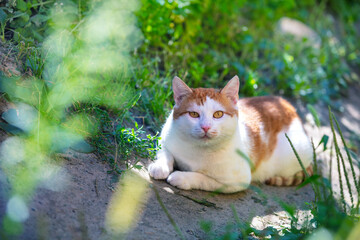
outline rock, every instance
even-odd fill
[[[308,40],[308,43],[312,46],[316,48],[320,48],[321,44],[321,39],[319,35],[311,28],[298,20],[286,17],[282,17],[278,22],[278,31],[283,34],[288,34],[292,35],[298,40],[303,40],[304,38]]]

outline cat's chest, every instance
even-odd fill
[[[203,168],[210,162],[214,162],[214,154],[209,154],[209,150],[208,152],[207,149],[197,147],[190,143],[172,140],[166,142],[166,147],[172,154],[174,156],[175,162],[178,168],[185,171],[191,171],[198,170]]]
[[[229,142],[225,144],[219,148],[214,146],[210,147],[202,146],[200,147],[190,141],[181,141],[178,139],[173,139],[166,141],[165,147],[171,152],[175,160],[176,167],[180,170],[185,171],[193,171],[204,172],[211,171],[211,169],[216,169],[221,168],[222,165],[226,164],[231,165],[231,161],[238,161],[239,156],[235,152],[235,146],[233,146],[233,143]]]

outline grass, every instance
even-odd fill
[[[114,172],[120,174],[124,171],[134,168],[140,169],[142,166],[138,164],[141,159],[154,159],[158,146],[159,137],[155,133],[155,135],[148,134],[143,130],[143,126],[139,127],[136,121],[133,128],[123,127],[119,122],[124,122],[118,119],[111,119],[108,112],[94,107],[93,112],[98,120],[100,119],[99,131],[92,139],[92,144],[96,149],[96,153],[100,159],[103,159],[110,164],[113,173]]]
[[[271,94],[279,94],[299,98],[312,104],[319,100],[324,101],[335,109],[342,107],[331,99],[339,99],[350,82],[358,81],[357,77],[342,59],[348,59],[350,55],[355,59],[359,59],[358,52],[354,47],[358,43],[352,42],[350,48],[344,34],[339,37],[342,41],[334,41],[338,30],[334,28],[334,19],[327,14],[328,6],[325,1],[315,1],[301,2],[285,1],[280,3],[276,1],[231,1],[221,2],[209,0],[200,2],[188,2],[183,4],[177,1],[143,1],[142,11],[138,12],[139,24],[146,40],[137,53],[142,62],[146,67],[147,76],[141,75],[135,78],[140,86],[154,80],[153,75],[157,76],[166,91],[159,91],[157,84],[145,85],[143,102],[150,95],[152,101],[162,103],[167,98],[171,78],[166,77],[170,72],[179,76],[192,86],[197,87],[222,87],[224,81],[237,74],[241,80],[241,96],[253,96]],[[313,48],[307,39],[294,44],[295,40],[290,36],[279,34],[276,30],[276,23],[283,16],[293,17],[306,23],[315,29],[319,34],[322,43],[320,48]],[[353,10],[360,7],[356,4],[346,2],[341,4],[343,9],[349,8],[348,14],[336,11],[336,18],[347,19],[339,22],[346,28],[345,32],[353,38],[356,34],[352,28],[354,24],[345,24],[358,18]],[[162,105],[152,107],[152,112],[159,118],[163,120]],[[151,12],[145,11],[150,8],[155,10]],[[335,8],[332,1],[330,6]],[[162,77],[166,78],[164,83]]]

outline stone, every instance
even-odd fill
[[[321,39],[319,35],[311,28],[305,24],[298,20],[286,17],[282,17],[278,22],[278,31],[283,34],[288,34],[293,35],[296,39],[302,41],[300,40],[307,39],[309,43],[309,44],[316,48],[320,48],[321,44]]]

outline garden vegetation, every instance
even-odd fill
[[[131,168],[142,168],[138,163],[142,158],[153,158],[157,148],[157,134],[172,106],[171,80],[176,74],[190,85],[196,87],[220,87],[235,74],[241,78],[240,96],[256,96],[274,94],[302,100],[316,118],[316,112],[310,105],[321,101],[336,111],[342,111],[341,98],[346,96],[348,86],[360,83],[354,69],[360,69],[360,50],[359,33],[355,27],[359,22],[360,4],[355,1],[315,0],[298,1],[292,0],[223,0],[143,0],[139,1],[111,0],[11,0],[0,3],[0,49],[15,61],[17,71],[0,71],[2,97],[13,103],[14,107],[3,113],[0,127],[11,135],[1,145],[1,170],[9,180],[11,187],[0,238],[22,232],[22,223],[30,216],[27,207],[36,188],[61,171],[56,159],[59,154],[70,148],[76,151],[88,153],[93,152],[109,163],[114,174],[122,174]],[[350,152],[343,137],[336,140],[335,130],[341,132],[334,115],[329,111],[334,137],[333,145],[338,168],[345,167],[344,161],[351,163],[352,172],[344,171],[346,181],[347,189],[354,189],[349,185],[355,185],[355,191],[350,192],[352,204],[347,206],[341,187],[340,199],[333,194],[329,176],[318,172],[303,184],[312,184],[316,197],[315,201],[309,204],[313,217],[308,226],[298,227],[294,209],[284,203],[280,203],[291,216],[293,223],[290,229],[284,229],[280,232],[272,228],[259,231],[239,221],[221,238],[226,239],[246,238],[250,235],[280,237],[304,238],[319,229],[325,229],[340,239],[350,236],[358,224],[360,183],[353,169],[354,154]],[[307,24],[317,33],[320,41],[316,44],[309,38],[298,39],[279,30],[279,19],[289,17]],[[210,225],[205,223],[201,226],[210,238],[214,237]],[[340,145],[343,145],[347,156],[343,156]],[[324,137],[321,143],[326,148],[327,141]],[[62,188],[54,183],[49,188]],[[314,166],[317,158],[314,150]]]

